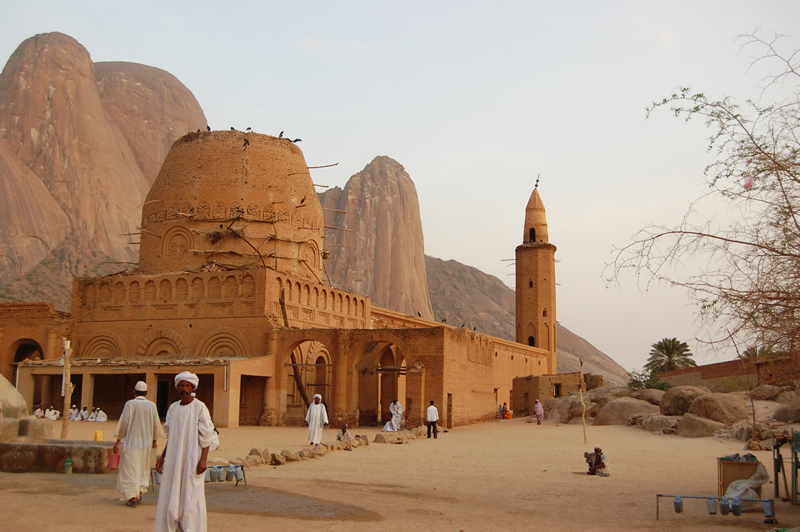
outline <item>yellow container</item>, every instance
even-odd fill
[[[103,440],[103,431],[101,430],[95,432],[95,436],[94,440],[98,442],[104,441]]]

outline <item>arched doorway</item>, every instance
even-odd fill
[[[309,401],[313,401],[313,397],[316,393],[322,396],[322,402],[327,406],[329,418],[331,420],[333,396],[332,384],[333,380],[333,366],[331,356],[326,346],[318,341],[304,341],[295,347],[292,352],[295,361],[286,365],[285,381],[287,385],[286,416],[285,422],[289,425],[299,425],[304,421],[307,410],[302,391],[304,390]]]
[[[359,425],[373,426],[382,424],[392,418],[388,408],[394,398],[406,407],[406,371],[405,358],[396,345],[388,342],[376,342],[367,347],[361,358],[362,362],[360,366],[359,377]]]
[[[13,359],[12,385],[16,386],[17,374],[17,364],[25,360],[44,359],[42,346],[35,340],[28,338],[22,338],[13,343],[10,349],[14,354]],[[53,392],[54,380],[52,376],[35,376],[34,395],[33,401],[35,405],[45,402],[49,403],[53,402],[54,393]]]

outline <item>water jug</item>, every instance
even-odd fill
[[[112,453],[109,457],[109,469],[112,470],[118,470],[120,458],[120,455],[116,453]]]
[[[235,467],[232,463],[228,468],[226,472],[225,480],[227,481],[231,481],[234,479],[235,473]]]
[[[67,474],[72,474],[73,470],[73,464],[71,460],[71,458],[66,458],[64,464],[64,473]]]

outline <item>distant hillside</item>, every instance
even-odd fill
[[[446,261],[425,255],[431,304],[437,321],[444,319],[451,325],[474,328],[481,332],[510,340],[515,340],[515,293],[498,278],[453,260]],[[627,380],[627,371],[612,359],[597,349],[588,342],[559,323],[557,339],[558,365],[559,373],[579,371],[579,358],[584,359],[584,372],[604,375],[606,383],[625,384]]]

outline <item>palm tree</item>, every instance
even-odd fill
[[[687,343],[678,341],[676,338],[665,338],[658,342],[652,344],[649,358],[644,368],[652,372],[662,372],[697,366]]]
[[[759,347],[753,346],[746,348],[742,353],[742,358],[765,358],[769,357],[772,353],[770,348],[766,346],[761,346]]]

